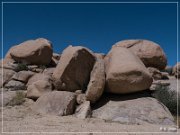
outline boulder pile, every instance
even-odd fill
[[[53,48],[52,44],[49,40],[42,38],[34,40],[29,40],[10,48],[4,59],[1,60],[1,68],[3,72],[0,75],[2,80],[0,85],[4,93],[5,101],[2,106],[6,106],[10,100],[14,95],[14,91],[24,91],[26,98],[29,98],[35,101],[31,107],[32,111],[38,113],[46,115],[46,114],[62,116],[68,115],[72,115],[79,118],[84,119],[88,117],[93,117],[103,119],[109,121],[113,121],[128,124],[159,124],[172,125],[174,124],[174,120],[168,108],[155,98],[153,98],[151,92],[156,91],[157,81],[160,80],[168,80],[172,78],[179,77],[179,73],[178,64],[173,68],[171,74],[168,66],[167,69],[167,59],[165,53],[159,45],[151,41],[145,40],[129,40],[121,41],[113,45],[107,55],[95,53],[89,49],[81,46],[68,46],[61,54],[53,53]]]

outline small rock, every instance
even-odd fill
[[[90,117],[91,113],[91,110],[90,101],[85,101],[85,102],[77,107],[75,112],[75,116],[78,118],[84,119],[88,117]]]
[[[85,102],[86,101],[87,101],[86,95],[84,94],[78,94],[76,98],[76,102],[79,104],[81,104]]]
[[[26,90],[26,86],[23,82],[12,80],[10,81],[6,84],[5,85],[4,87],[12,91],[21,90]]]
[[[76,90],[75,93],[76,95],[83,94],[83,91],[81,90]]]
[[[162,79],[162,73],[157,69],[153,67],[149,67],[147,68],[149,72],[154,80],[158,80]]]
[[[52,76],[53,72],[54,72],[55,68],[47,68],[42,72],[45,74]]]
[[[19,72],[14,74],[12,78],[12,79],[26,83],[28,82],[29,78],[33,76],[35,74],[33,72],[29,71],[21,71]]]

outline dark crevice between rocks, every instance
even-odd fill
[[[110,101],[123,101],[136,99],[146,97],[152,97],[151,95],[151,91],[149,90],[146,90],[138,92],[127,94],[115,94],[104,92],[102,96],[99,101],[96,102],[96,104],[92,104],[91,106],[93,110],[97,109],[103,106]]]

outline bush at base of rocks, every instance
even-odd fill
[[[16,94],[12,99],[7,105],[10,106],[20,105],[24,103],[25,101],[25,93],[21,91],[17,91]]]
[[[169,90],[169,86],[164,86],[166,87],[162,86],[158,86],[158,87],[155,92],[152,93],[152,96],[159,100],[161,102],[169,109],[171,113],[176,114],[177,114],[177,107],[178,109],[179,107],[180,109],[180,104],[179,104],[176,103],[178,102],[180,103],[180,100],[179,98],[178,101],[177,100],[177,93],[178,92]],[[179,106],[176,106],[178,105],[179,105]],[[180,115],[179,113],[178,115]]]

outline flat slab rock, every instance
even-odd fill
[[[37,113],[42,114],[56,115],[61,116],[70,115],[74,113],[76,100],[75,99],[75,94],[71,92],[61,91],[55,91],[51,92],[44,94],[39,98],[38,99],[32,107],[32,110]]]
[[[118,122],[122,124],[136,124],[140,125],[149,124],[171,125],[175,125],[174,120],[171,114],[167,108],[157,100],[155,98],[147,97],[131,99],[126,100],[122,101],[118,100],[118,98],[113,99],[111,96],[106,102],[105,102],[98,107],[93,110],[93,114],[92,115],[93,117],[103,119],[109,121]]]

